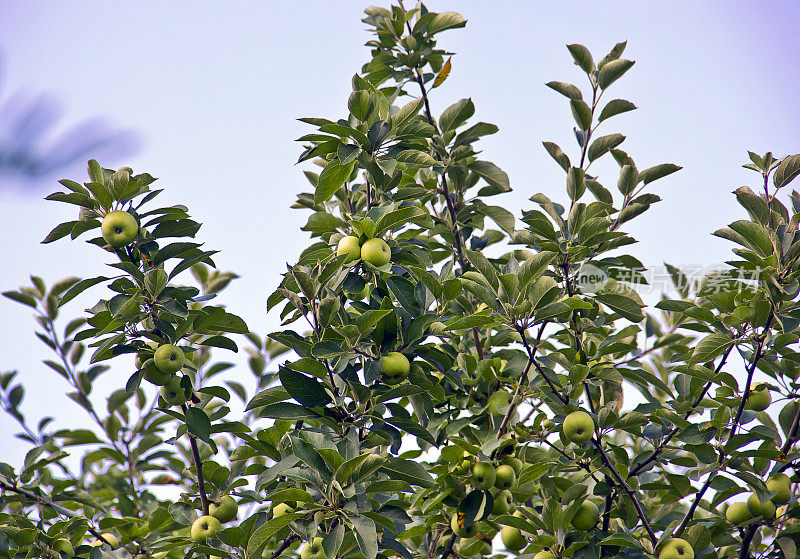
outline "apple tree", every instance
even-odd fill
[[[14,371],[0,375],[0,403],[19,423],[30,449],[22,465],[0,464],[0,557],[200,557],[336,559],[485,557],[500,554],[545,558],[794,558],[800,539],[798,492],[800,285],[800,194],[786,188],[800,172],[800,155],[749,154],[755,185],[734,191],[743,217],[713,233],[733,243],[728,265],[695,282],[668,265],[674,289],[653,307],[646,307],[636,288],[647,283],[647,265],[627,253],[627,224],[660,201],[655,182],[681,169],[671,163],[636,163],[612,123],[636,105],[613,95],[634,62],[624,58],[625,42],[598,59],[580,44],[567,45],[581,86],[555,80],[547,84],[570,108],[576,146],[542,143],[564,176],[558,199],[535,193],[528,207],[512,211],[501,202],[511,188],[507,174],[478,150],[478,142],[499,128],[475,118],[476,107],[468,97],[436,112],[436,95],[452,71],[452,57],[438,42],[442,32],[466,26],[462,15],[400,4],[366,10],[371,58],[352,79],[352,91],[338,118],[303,118],[310,131],[300,139],[308,186],[292,207],[306,212],[310,244],[284,272],[265,306],[282,321],[282,330],[260,337],[216,299],[236,275],[215,269],[214,254],[197,240],[200,227],[183,205],[159,207],[152,175],[89,163],[87,183],[65,180],[48,199],[78,206],[78,218],[55,226],[43,242],[86,235],[111,268],[107,276],[65,279],[49,286],[41,279],[4,295],[34,309],[38,336],[52,354],[43,362],[70,385],[68,397],[85,411],[94,429],[65,428],[52,416],[30,422],[21,410],[25,391]],[[105,291],[97,303],[63,324],[66,303],[99,286]],[[245,351],[255,393],[227,373],[240,370],[222,352]],[[91,393],[99,376],[112,377],[115,388],[105,400]],[[599,176],[596,160],[615,161],[614,175]]]

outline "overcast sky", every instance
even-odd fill
[[[276,285],[285,262],[293,262],[308,240],[299,229],[308,214],[287,208],[307,183],[295,163],[301,147],[292,141],[310,129],[295,119],[305,116],[344,117],[351,78],[368,59],[368,34],[360,21],[365,4],[356,1],[238,2],[82,1],[0,0],[0,49],[4,63],[3,92],[51,93],[64,104],[67,125],[101,114],[117,127],[139,131],[143,147],[130,161],[100,161],[110,168],[125,164],[158,177],[164,203],[184,203],[204,226],[199,235],[209,249],[222,249],[216,263],[243,276],[226,293],[224,301],[260,334],[277,328],[278,320],[264,312],[266,298]],[[501,132],[482,141],[483,156],[508,172],[514,192],[494,200],[518,214],[536,191],[563,199],[563,173],[540,146],[543,140],[557,141],[570,155],[576,151],[568,102],[543,84],[554,79],[585,86],[564,45],[582,42],[600,59],[617,41],[629,41],[624,57],[636,60],[634,68],[614,86],[610,97],[632,100],[640,109],[609,121],[604,133],[620,131],[629,138],[621,147],[633,155],[640,169],[665,161],[683,165],[683,171],[653,185],[664,200],[628,229],[642,242],[631,249],[648,265],[714,266],[728,258],[730,246],[709,234],[742,215],[730,191],[754,180],[742,167],[749,150],[784,155],[800,151],[799,4],[792,1],[555,2],[437,0],[427,4],[432,11],[459,10],[469,21],[466,28],[441,34],[440,45],[456,54],[450,79],[431,96],[435,113],[462,97],[473,98],[477,119],[498,124]],[[40,200],[58,186],[53,180],[29,195],[0,187],[0,290],[26,285],[32,272],[51,282],[68,275],[89,276],[104,273],[104,254],[82,242],[38,243],[55,224],[75,218],[72,207]],[[34,335],[30,311],[5,299],[0,300],[3,333],[0,344],[0,370],[18,369],[28,389],[24,411],[32,418],[57,412],[57,427],[74,427],[84,421],[77,407],[62,395],[67,387],[39,361],[49,356]],[[17,427],[5,416],[0,416],[0,460],[19,465],[26,448],[11,438]],[[125,382],[130,370],[108,374],[97,393]],[[598,166],[601,181],[612,188],[616,181],[611,164]],[[80,314],[83,307],[77,301],[66,308],[67,319]],[[85,181],[82,165],[68,177]]]

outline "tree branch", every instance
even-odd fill
[[[645,467],[657,459],[660,454],[673,437],[679,432],[680,428],[675,425],[667,435],[652,452],[648,458],[638,464],[630,472],[627,477],[630,478],[636,476],[639,472],[643,471]],[[709,380],[706,384],[698,397],[684,415],[684,419],[688,419],[696,410],[695,409],[702,401],[713,383]],[[715,370],[714,375],[718,375],[724,365],[734,346],[732,345],[723,355],[721,360]]]
[[[748,397],[751,391],[751,385],[754,372],[758,362],[761,358],[766,335],[769,330],[774,319],[774,312],[772,308],[767,320],[763,328],[762,333],[758,340],[753,358],[747,369],[747,378],[744,391],[729,433],[723,445],[719,451],[719,467],[713,471],[709,473],[707,480],[699,491],[681,523],[675,531],[675,536],[679,537],[687,527],[693,516],[703,496],[710,486],[717,473],[723,468],[726,455],[725,447],[735,434],[746,405]]]
[[[189,438],[193,460],[197,472],[198,488],[201,500],[203,515],[209,515],[209,503],[205,488],[205,482],[202,467],[202,462],[199,454],[199,450],[197,445],[196,438],[192,433],[187,433]],[[187,409],[186,405],[182,403],[181,407],[185,417]]]
[[[655,545],[658,539],[650,524],[646,514],[630,488],[613,465],[601,444],[599,436],[590,440],[600,454],[601,460],[614,478],[619,486],[624,490],[632,502],[639,518],[641,522],[652,542]]]

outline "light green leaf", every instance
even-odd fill
[[[355,161],[345,165],[341,165],[337,159],[333,159],[328,163],[320,174],[315,193],[314,200],[316,204],[324,203],[334,195],[339,188],[341,188],[350,175],[354,167]]]

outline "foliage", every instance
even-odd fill
[[[311,212],[304,228],[314,240],[283,276],[267,307],[280,313],[284,329],[262,340],[213,298],[236,276],[214,270],[213,252],[193,241],[200,227],[182,206],[153,208],[152,176],[89,164],[89,182],[60,181],[67,190],[47,198],[80,206],[80,218],[56,226],[44,243],[97,230],[103,217],[116,209],[131,212],[140,227],[134,242],[114,249],[101,237],[88,240],[114,258],[115,276],[64,280],[48,289],[42,280],[4,295],[35,309],[40,338],[57,356],[45,362],[75,389],[70,395],[96,424],[97,430],[51,429],[52,417],[31,428],[20,410],[24,390],[8,372],[0,380],[4,408],[20,422],[32,447],[21,469],[0,463],[0,557],[52,556],[54,540],[67,537],[80,557],[278,557],[320,537],[326,558],[486,556],[502,538],[513,555],[550,550],[557,557],[653,557],[673,537],[687,540],[698,557],[794,556],[799,539],[797,498],[798,385],[800,195],[780,193],[800,171],[800,156],[749,155],[762,193],[743,187],[734,193],[749,216],[714,233],[736,244],[730,266],[694,283],[669,266],[678,295],[647,310],[634,287],[646,283],[645,265],[623,251],[634,239],[621,228],[660,200],[650,184],[681,168],[661,163],[641,170],[620,147],[626,138],[599,126],[636,106],[606,93],[631,67],[621,42],[597,62],[581,44],[567,47],[588,86],[551,81],[547,86],[565,96],[575,120],[576,154],[547,141],[543,146],[564,171],[565,203],[535,193],[520,219],[492,199],[510,190],[508,177],[496,164],[483,159],[475,144],[498,127],[474,120],[475,104],[464,98],[434,117],[428,97],[452,72],[450,54],[437,46],[438,33],[466,25],[461,15],[400,6],[367,9],[365,23],[374,31],[371,59],[354,78],[345,119],[309,118],[300,161],[317,163],[320,172],[304,171],[311,186],[293,206]],[[239,517],[203,541],[189,537],[192,522],[229,494],[239,502]],[[233,365],[216,360],[216,348],[235,351],[245,342],[259,389],[251,398],[242,384],[215,378]],[[124,354],[136,355],[136,369],[119,380],[103,411],[90,398],[93,382]],[[746,492],[781,505],[774,516],[749,518],[735,527],[725,515],[728,501]],[[62,329],[56,322],[65,303],[99,283],[111,294]],[[154,373],[153,345],[177,344],[188,358],[182,370],[167,381]],[[392,252],[387,264],[364,249],[356,260],[338,241],[348,236],[386,241]],[[616,189],[603,187],[591,165],[604,156],[619,165]],[[779,472],[794,473],[786,505],[782,488],[767,479]],[[67,448],[85,445],[78,473],[69,467]],[[623,388],[638,392],[643,403],[623,410]],[[230,411],[231,392],[247,404],[241,417]],[[170,387],[156,395],[149,382],[155,380]],[[181,284],[189,270],[198,287]],[[738,358],[747,374],[735,376]]]

